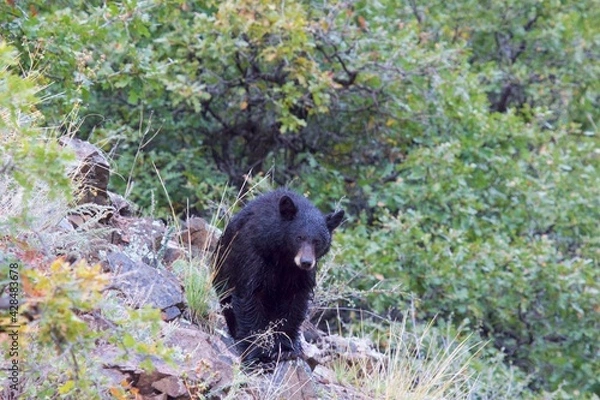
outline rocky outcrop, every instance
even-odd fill
[[[242,371],[233,341],[227,334],[220,316],[211,322],[213,334],[206,332],[206,328],[191,323],[185,319],[187,305],[183,283],[171,268],[177,260],[208,259],[219,237],[219,231],[201,218],[194,217],[171,227],[156,219],[135,216],[135,206],[121,196],[107,191],[110,172],[108,161],[99,148],[77,139],[69,138],[60,141],[64,145],[74,149],[77,157],[70,174],[77,183],[77,203],[74,211],[55,228],[67,235],[82,232],[94,233],[88,246],[79,246],[69,257],[82,258],[101,263],[111,279],[106,293],[120,293],[116,297],[128,307],[142,307],[148,305],[161,310],[167,333],[163,343],[180,356],[171,362],[155,357],[150,357],[154,370],[143,368],[149,358],[129,350],[125,350],[109,343],[100,343],[93,355],[108,378],[115,387],[125,387],[142,400],[208,398],[264,399],[313,400],[324,398],[349,399],[364,399],[355,389],[338,383],[331,363],[358,364],[376,369],[382,365],[382,357],[369,341],[348,339],[335,335],[327,335],[306,323],[306,336],[312,343],[304,343],[307,359],[283,361],[277,364],[271,372]],[[93,313],[81,317],[94,329],[110,329],[110,322]]]
[[[111,345],[105,345],[98,348],[94,356],[103,366],[105,372],[115,386],[122,386],[122,382],[126,382],[130,388],[135,388],[137,393],[143,399],[191,399],[194,394],[199,395],[211,393],[214,398],[218,398],[222,394],[226,394],[233,382],[234,377],[233,358],[228,356],[228,351],[223,342],[216,337],[196,329],[184,328],[180,327],[170,332],[169,336],[166,340],[166,344],[185,354],[184,358],[172,363],[168,363],[158,357],[151,360],[155,370],[149,371],[140,367],[145,358],[135,354],[124,360],[122,351]]]

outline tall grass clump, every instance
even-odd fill
[[[532,393],[527,390],[527,380],[517,368],[505,365],[502,355],[486,343],[449,325],[445,328],[440,327],[444,323],[432,321],[425,325],[410,317],[409,311],[409,317],[397,322],[390,322],[388,329],[378,338],[380,343],[386,343],[381,358],[367,357],[338,357],[333,364],[337,379],[343,384],[359,390],[361,397],[385,400],[411,400],[494,399],[499,400],[531,397]],[[370,339],[368,334],[360,334],[365,338]]]

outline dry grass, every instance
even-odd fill
[[[366,357],[349,360],[341,356],[332,364],[340,383],[356,388],[366,398],[393,400],[433,400],[464,399],[469,398],[476,381],[469,369],[469,364],[483,347],[481,343],[472,344],[470,339],[442,335],[429,324],[423,331],[417,333],[416,326],[408,330],[407,319],[401,322],[391,324],[384,341],[389,344],[381,359],[375,359]]]

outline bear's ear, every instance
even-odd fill
[[[295,216],[298,210],[292,199],[288,196],[284,194],[279,201],[279,210],[281,215],[284,220],[292,220]]]
[[[343,210],[336,211],[338,212],[328,214],[325,216],[326,224],[326,225],[328,229],[330,233],[331,232],[339,226],[342,221],[345,214]]]

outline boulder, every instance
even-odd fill
[[[176,277],[170,272],[163,269],[153,268],[140,261],[134,261],[124,254],[119,252],[112,252],[107,255],[105,265],[109,271],[113,273],[112,283],[112,287],[122,292],[133,306],[138,307],[149,304],[163,311],[168,316],[169,320],[173,319],[181,314],[180,310],[184,307],[184,298],[182,289]],[[173,307],[180,311],[175,313]]]

